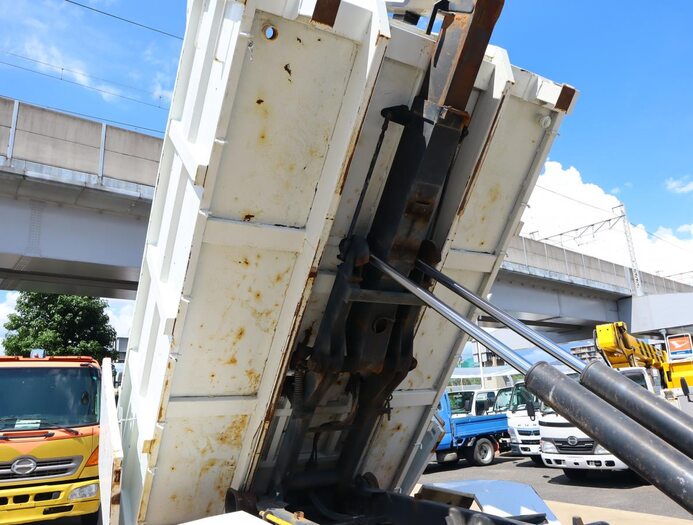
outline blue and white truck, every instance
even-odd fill
[[[495,453],[500,450],[503,443],[507,442],[508,428],[508,420],[506,414],[479,415],[470,415],[472,400],[461,406],[457,406],[455,395],[460,393],[451,393],[445,392],[441,398],[438,408],[438,416],[444,423],[445,433],[436,449],[436,460],[439,464],[455,462],[464,457],[471,465],[489,465],[494,461]]]

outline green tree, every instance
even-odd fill
[[[116,358],[114,346],[116,335],[115,329],[111,327],[106,312],[107,302],[99,298],[28,292],[22,292],[17,300],[16,313],[10,314],[4,326],[8,332],[3,343],[7,355],[29,356],[31,349],[45,349],[46,355],[81,356],[90,356],[100,361],[106,357]]]

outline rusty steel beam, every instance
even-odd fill
[[[442,106],[447,106],[463,112],[471,95],[476,77],[484,57],[493,29],[502,9],[504,0],[476,0],[470,13],[443,12],[443,22],[439,39],[432,61],[430,72],[428,99]]]

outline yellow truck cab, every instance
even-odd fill
[[[19,524],[70,516],[81,516],[84,524],[97,523],[99,506],[98,473],[99,414],[101,371],[98,362],[88,357],[63,357],[29,358],[0,356],[0,471],[0,525]]]

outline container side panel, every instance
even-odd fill
[[[164,141],[150,221],[119,413],[124,444],[122,523],[171,524],[222,512],[225,490],[251,479],[289,352],[314,276],[311,272],[322,254],[342,192],[342,186],[387,43],[387,19],[381,6],[346,0],[340,6],[341,17],[332,28],[312,23],[309,17],[287,18],[256,10],[254,3],[194,0],[189,6],[189,18],[167,133]]]

